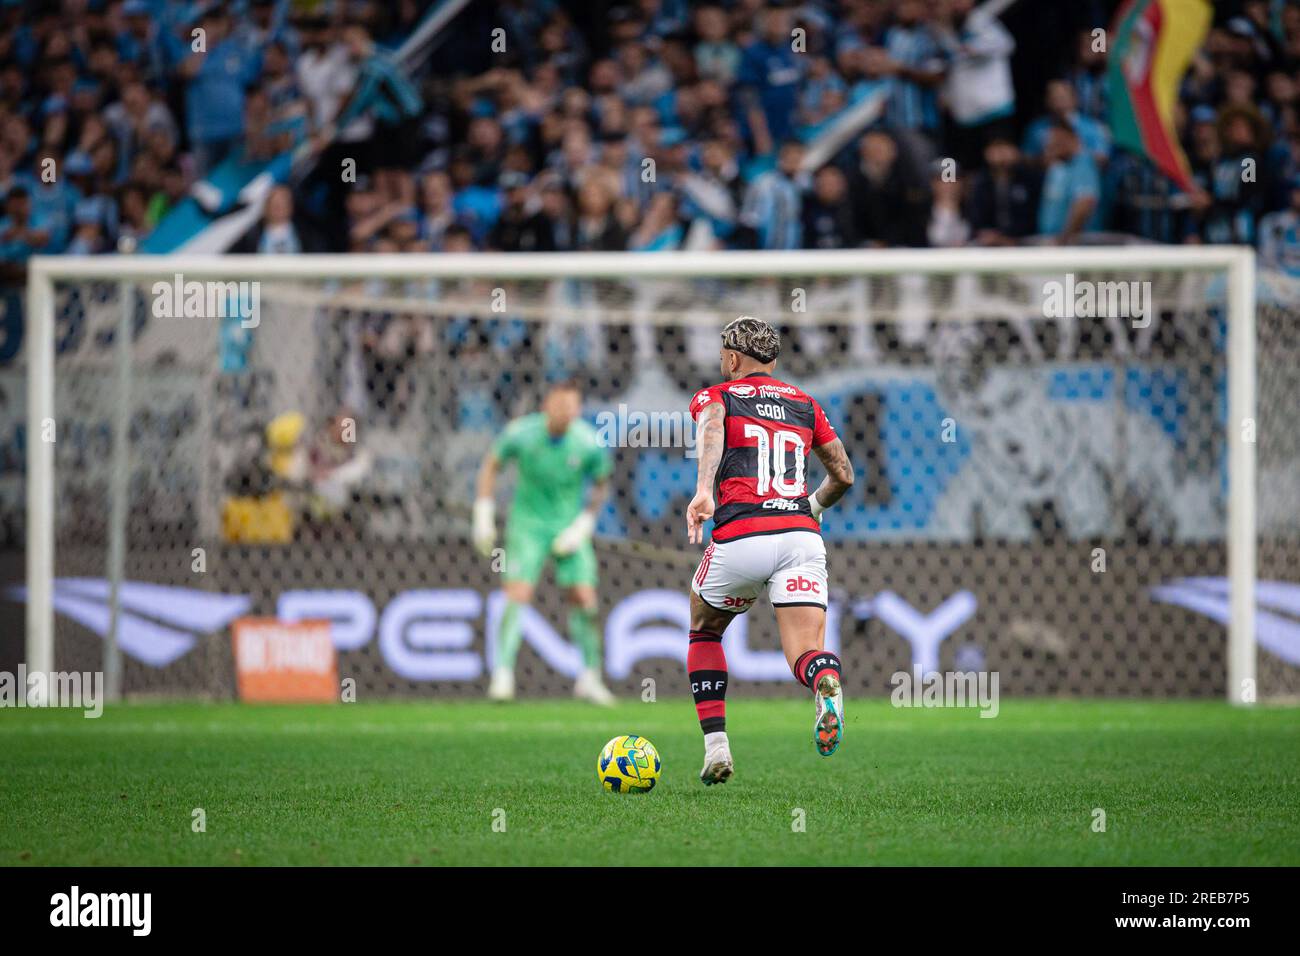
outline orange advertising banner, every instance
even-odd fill
[[[286,622],[273,618],[249,617],[232,622],[232,630],[237,687],[240,699],[246,701],[303,702],[331,702],[339,699],[336,652],[331,636],[331,623],[327,619]]]

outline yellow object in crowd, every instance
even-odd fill
[[[223,502],[221,523],[223,540],[229,543],[260,544],[289,543],[293,537],[295,523],[293,514],[281,492],[275,491],[263,497],[244,496],[230,497]]]

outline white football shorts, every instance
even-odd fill
[[[827,577],[825,547],[820,534],[802,529],[774,534],[755,535],[722,542],[713,542],[706,548],[692,583],[692,590],[714,609],[743,614],[754,604],[765,586],[772,606],[818,606],[824,609],[827,604]]]

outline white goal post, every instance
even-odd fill
[[[1176,247],[1142,245],[1117,247],[1045,247],[996,249],[758,252],[576,253],[434,255],[384,255],[36,257],[29,261],[25,342],[27,381],[27,667],[42,671],[54,670],[55,445],[44,438],[55,419],[56,284],[62,282],[126,283],[136,286],[182,274],[187,280],[318,281],[329,279],[583,279],[761,278],[779,275],[846,276],[1037,274],[1085,272],[1214,272],[1226,276],[1228,469],[1227,567],[1230,590],[1226,697],[1235,704],[1251,701],[1241,690],[1255,678],[1256,444],[1243,436],[1243,424],[1256,418],[1255,253],[1248,246]],[[118,346],[120,371],[128,364],[130,318],[124,307]],[[124,505],[125,479],[110,488],[115,509]],[[110,542],[109,562],[120,565],[122,540]]]

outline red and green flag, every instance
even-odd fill
[[[1129,0],[1118,14],[1112,40],[1107,79],[1111,128],[1116,143],[1146,156],[1185,191],[1193,189],[1189,164],[1178,140],[1174,119],[1179,87],[1194,54],[1204,39],[1214,14],[1209,0]]]

